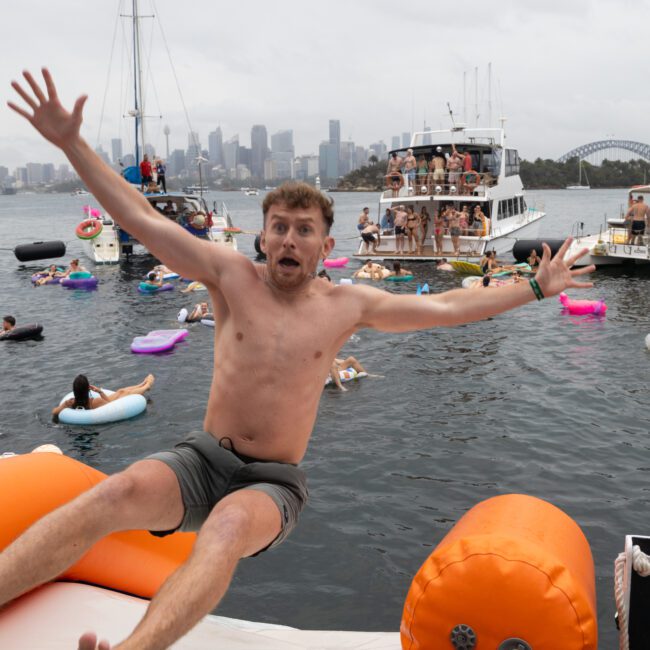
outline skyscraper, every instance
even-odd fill
[[[208,140],[209,161],[215,165],[224,165],[223,150],[223,139],[221,127],[217,127],[217,129],[209,134]]]
[[[268,157],[268,137],[265,125],[253,125],[251,132],[251,171],[253,178],[260,179],[264,179],[264,162]]]
[[[391,144],[391,148],[392,150],[396,150],[400,148],[400,136],[392,136]]]
[[[292,178],[294,174],[293,163],[295,152],[293,142],[293,130],[281,130],[271,136],[271,158],[275,163],[275,170],[278,178],[283,179]]]
[[[233,178],[235,175],[237,166],[239,163],[239,137],[238,134],[223,144],[224,166],[228,172]]]
[[[122,159],[123,153],[122,144],[122,140],[119,138],[115,138],[111,140],[112,161],[115,166]]]
[[[329,120],[329,144],[333,147],[332,151],[336,151],[336,163],[334,168],[331,158],[331,153],[327,153],[327,161],[328,159],[327,167],[328,171],[327,178],[338,178],[339,174],[339,161],[341,137],[340,136],[340,120]]]
[[[410,146],[411,135],[410,132],[403,132],[402,135],[402,147],[406,148]]]

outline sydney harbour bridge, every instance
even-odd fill
[[[626,161],[640,159],[650,162],[650,145],[636,141],[612,139],[607,139],[589,143],[575,148],[569,151],[557,159],[557,162],[565,162],[572,158],[576,157],[582,160],[588,160],[591,164],[599,165],[605,160],[619,160]]]

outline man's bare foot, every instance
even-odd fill
[[[155,380],[154,374],[150,374],[143,380],[142,384],[145,389],[148,390],[152,387]]]
[[[108,641],[104,640],[100,641],[97,645],[97,638],[96,634],[91,632],[87,632],[80,637],[78,646],[78,650],[110,650],[110,645]]]

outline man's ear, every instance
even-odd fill
[[[334,238],[328,235],[323,242],[322,255],[322,259],[327,258],[334,248],[335,242]]]
[[[260,248],[262,252],[266,254],[265,232],[265,230],[264,229],[263,229],[260,234]]]

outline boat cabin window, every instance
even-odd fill
[[[519,169],[520,161],[518,153],[516,150],[508,149],[507,148],[506,153],[505,176],[511,176],[519,174]]]

